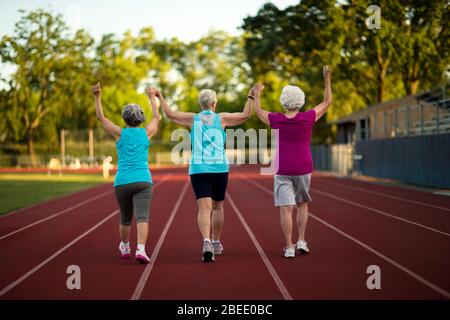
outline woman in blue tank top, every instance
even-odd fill
[[[125,128],[119,127],[104,116],[101,101],[101,88],[99,82],[92,89],[95,99],[97,117],[105,131],[116,139],[116,146],[118,158],[118,168],[114,183],[116,197],[120,210],[120,233],[121,241],[119,245],[119,250],[123,259],[131,256],[131,251],[129,241],[132,217],[134,212],[136,220],[138,233],[137,238],[137,248],[135,256],[136,260],[142,263],[149,263],[150,260],[145,251],[145,245],[148,234],[148,228],[149,206],[152,195],[152,180],[148,164],[148,150],[151,137],[156,134],[158,127],[159,111],[155,96],[156,90],[152,88],[148,89],[147,93],[151,104],[153,117],[150,123],[144,128],[139,127],[146,119],[140,106],[135,104],[129,104],[124,107],[122,117],[126,124]]]
[[[223,247],[220,240],[224,219],[223,203],[227,187],[229,166],[224,147],[226,139],[225,127],[238,125],[243,123],[251,117],[253,98],[253,90],[250,90],[243,112],[229,113],[216,113],[217,99],[215,90],[206,89],[199,92],[199,102],[201,109],[200,113],[181,112],[171,110],[160,92],[156,94],[167,117],[175,123],[191,127],[191,145],[192,153],[189,168],[190,179],[198,203],[198,226],[203,239],[202,262],[215,262],[215,255],[223,254]]]

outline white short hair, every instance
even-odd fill
[[[301,109],[305,102],[305,95],[303,91],[297,86],[287,85],[282,90],[282,92],[280,98],[280,102],[285,109],[290,110]]]
[[[216,102],[217,102],[217,96],[215,91],[210,89],[204,89],[200,91],[198,100],[201,107],[204,108],[205,108],[211,105]]]

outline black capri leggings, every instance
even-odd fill
[[[134,213],[136,219],[136,223],[147,222],[149,215],[149,207],[152,196],[152,184],[145,182],[139,182],[116,186],[115,191],[117,201],[120,208],[121,218],[121,225],[128,226],[131,224],[133,213]]]

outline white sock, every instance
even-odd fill
[[[209,238],[205,238],[204,241],[212,242],[211,241],[211,239]]]
[[[137,247],[137,251],[144,252],[145,252],[145,245],[143,244],[138,244]]]
[[[130,245],[130,243],[128,242],[126,243],[122,241],[121,244],[123,247],[129,247]]]

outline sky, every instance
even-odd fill
[[[198,39],[207,33],[210,29],[223,30],[231,34],[236,35],[240,33],[239,27],[246,16],[255,14],[268,0],[149,0],[130,0],[126,1],[108,0],[5,0],[0,0],[0,36],[13,33],[14,25],[19,17],[18,9],[32,10],[38,8],[51,9],[64,15],[66,21],[73,30],[81,28],[88,30],[91,35],[98,39],[105,33],[111,33],[122,34],[129,29],[135,35],[142,27],[153,26],[157,39],[176,37],[184,41],[190,41]],[[299,0],[272,0],[271,2],[281,9],[299,2]]]

